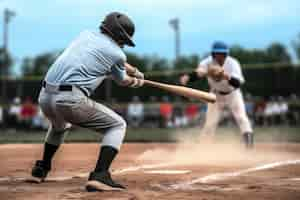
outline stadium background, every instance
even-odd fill
[[[265,4],[260,1],[211,1],[218,3],[208,4],[211,22],[216,15],[218,23],[203,23],[202,29],[191,29],[203,43],[194,42],[188,30],[180,29],[180,39],[179,30],[187,14],[196,15],[192,11],[187,13],[186,10],[207,5],[193,0],[184,1],[185,6],[181,7],[179,0],[168,5],[168,1],[108,1],[58,1],[65,3],[56,5],[71,9],[88,9],[88,15],[84,17],[77,12],[66,17],[69,21],[64,25],[60,12],[71,14],[63,10],[57,10],[57,15],[53,14],[54,3],[50,1],[29,1],[25,3],[1,0],[0,7],[3,13],[0,31],[3,31],[3,42],[0,48],[0,89],[1,93],[0,106],[0,199],[97,199],[101,198],[120,199],[198,199],[202,197],[206,199],[300,199],[300,170],[299,166],[300,118],[300,29],[283,40],[268,42],[282,32],[289,32],[286,28],[282,9],[289,5],[288,13],[298,25],[298,1],[292,6],[287,2],[272,1]],[[139,38],[150,50],[156,49],[154,54],[137,53],[126,49],[129,63],[140,68],[148,79],[167,83],[178,84],[178,78],[182,73],[190,72],[196,67],[200,60],[209,54],[209,48],[203,50],[209,41],[214,42],[220,32],[225,39],[235,32],[230,25],[231,20],[240,19],[242,23],[237,25],[235,29],[246,29],[245,34],[251,31],[251,19],[258,20],[264,36],[253,33],[253,38],[243,36],[242,40],[230,40],[231,55],[240,60],[246,83],[242,88],[246,103],[246,109],[254,126],[256,143],[254,151],[248,152],[241,146],[238,128],[228,110],[224,110],[216,136],[216,143],[198,143],[199,134],[205,118],[206,105],[192,100],[178,97],[157,89],[146,87],[134,89],[120,87],[110,80],[106,80],[96,91],[92,98],[112,108],[128,121],[128,130],[120,155],[113,164],[113,174],[127,185],[129,190],[123,193],[114,193],[88,194],[80,187],[85,182],[87,172],[93,167],[101,138],[101,134],[76,127],[72,129],[60,151],[54,161],[54,168],[50,175],[50,180],[40,185],[29,185],[23,181],[30,173],[34,160],[39,159],[48,124],[39,109],[37,99],[43,77],[54,60],[61,52],[64,45],[58,45],[57,41],[68,39],[64,37],[55,40],[54,31],[41,27],[45,24],[62,35],[63,31],[72,32],[69,36],[80,30],[65,27],[74,22],[82,28],[88,25],[94,26],[100,12],[104,15],[109,6],[130,10],[138,24],[145,28],[146,21],[152,26],[162,23],[170,32],[160,27],[156,32],[146,31],[144,40]],[[150,12],[141,13],[142,8],[151,8],[158,3],[157,14],[166,12],[160,7],[169,6],[177,13],[183,13],[179,17],[169,16],[168,21],[160,20],[143,20],[142,15],[148,16]],[[27,41],[34,46],[38,40],[32,33],[37,30],[43,33],[45,50],[19,58],[16,54],[21,48],[24,52],[31,47],[22,42]],[[246,12],[235,13],[237,5],[251,8],[263,14],[271,12],[261,18]],[[207,81],[203,79],[187,86],[207,90]],[[24,27],[22,19],[26,19],[26,15],[34,18],[34,27]],[[248,41],[255,41],[255,37],[264,40],[264,45],[249,45]],[[169,37],[166,43],[155,36],[162,31]],[[180,45],[193,49],[186,54],[180,53]],[[205,35],[204,30],[207,25],[217,26]],[[172,53],[174,48],[174,58],[160,53],[167,50]],[[234,17],[222,22],[223,13]],[[51,17],[42,15],[48,12],[45,5],[51,10]],[[18,48],[11,48],[10,43],[21,44]],[[218,32],[213,32],[225,27],[232,29]],[[135,112],[139,115],[130,115],[130,106]],[[27,7],[35,7],[37,12],[31,12]],[[268,23],[270,19],[278,20],[276,24]],[[17,39],[13,37],[19,34],[24,37]],[[20,4],[28,9],[22,10]],[[270,26],[278,28],[276,32]],[[178,171],[184,174],[172,174]],[[156,47],[163,42],[163,47]],[[14,70],[17,64],[19,71]],[[207,22],[206,17],[200,19]],[[219,7],[222,12],[216,12]],[[280,105],[285,109],[279,110]]]

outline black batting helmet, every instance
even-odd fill
[[[104,32],[108,34],[118,43],[122,45],[126,45],[134,47],[135,45],[133,41],[132,42],[132,37],[134,33],[135,29],[135,25],[134,24],[130,18],[124,14],[117,12],[112,12],[106,16],[104,20],[100,26],[100,29]]]

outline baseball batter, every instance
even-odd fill
[[[45,140],[44,151],[42,160],[38,160],[32,170],[32,176],[31,181],[42,182],[46,177],[51,168],[51,162],[55,153],[64,140],[65,135],[72,124],[99,132],[103,133],[104,135],[98,160],[95,169],[90,173],[86,188],[89,191],[120,190],[126,188],[112,180],[109,170],[111,164],[120,149],[126,130],[126,123],[123,118],[107,107],[92,100],[89,97],[93,92],[106,78],[110,77],[122,86],[137,87],[141,87],[143,84],[144,75],[136,68],[126,63],[126,57],[122,50],[124,45],[135,46],[132,40],[135,28],[133,22],[126,15],[116,12],[107,15],[101,25],[99,31],[84,31],[67,47],[50,68],[45,77],[39,97],[39,103],[42,110],[51,123]]]
[[[212,46],[211,55],[201,61],[199,65],[195,71],[189,74],[185,74],[180,78],[180,82],[185,86],[190,81],[196,81],[198,78],[207,77],[211,92],[216,94],[217,99],[215,104],[208,104],[208,108],[206,116],[206,120],[202,132],[203,135],[212,135],[214,134],[219,121],[220,114],[226,105],[230,109],[239,127],[242,134],[243,140],[247,148],[253,148],[253,131],[245,109],[244,101],[240,87],[245,81],[241,69],[239,62],[234,58],[229,55],[229,49],[225,43],[221,42],[215,42]]]

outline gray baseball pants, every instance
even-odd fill
[[[84,93],[75,86],[72,87],[72,91],[59,91],[58,86],[51,85],[47,84],[41,91],[39,97],[39,104],[43,112],[50,122],[50,126],[47,133],[46,140],[47,143],[55,145],[59,145],[64,142],[64,138],[72,124],[85,128],[87,128],[104,134],[102,145],[107,146],[111,146],[119,150],[124,138],[126,130],[126,123],[124,119],[113,111],[105,106],[92,100],[84,95]]]

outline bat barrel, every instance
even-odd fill
[[[203,91],[190,88],[182,86],[168,84],[162,83],[157,82],[148,80],[144,80],[144,83],[149,86],[158,88],[175,94],[189,98],[193,98],[198,100],[210,103],[214,103],[216,101],[216,97],[215,94],[210,93]]]

